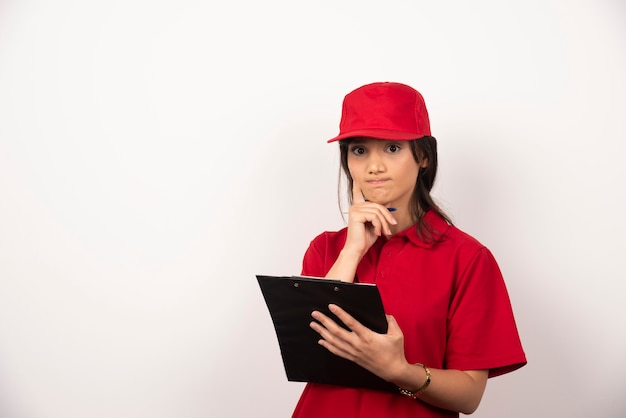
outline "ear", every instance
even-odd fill
[[[419,163],[419,167],[420,169],[425,168],[427,168],[429,164],[429,162],[428,158],[422,158],[422,159]]]

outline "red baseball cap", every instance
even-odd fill
[[[345,96],[343,103],[339,135],[327,141],[328,143],[352,137],[366,137],[391,140],[412,140],[431,135],[428,113],[422,95],[416,90],[405,84],[390,82],[378,82],[359,87]]]

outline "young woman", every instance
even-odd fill
[[[526,363],[505,285],[496,261],[488,249],[473,238],[455,227],[430,196],[437,169],[436,140],[431,135],[427,110],[421,94],[405,84],[384,82],[365,85],[348,94],[344,100],[339,135],[327,142],[339,141],[342,168],[346,176],[351,198],[347,228],[334,232],[324,232],[313,240],[304,257],[302,274],[353,282],[374,283],[378,286],[388,318],[388,333],[379,334],[367,329],[338,306],[331,305],[330,309],[351,331],[346,330],[320,312],[313,312],[311,326],[320,336],[319,343],[334,354],[354,362],[398,387],[396,393],[308,383],[292,415],[299,418],[402,417],[451,417],[474,412],[479,405],[488,378],[515,370]]]

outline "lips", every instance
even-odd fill
[[[373,186],[380,185],[384,184],[390,180],[388,179],[375,179],[371,180],[367,180],[366,183]]]

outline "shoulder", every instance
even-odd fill
[[[325,231],[316,236],[310,243],[310,247],[319,248],[340,247],[344,246],[347,235],[347,227],[337,231]]]
[[[425,221],[434,232],[435,237],[432,242],[424,242],[424,244],[430,244],[436,249],[451,249],[475,252],[486,248],[483,244],[474,237],[456,226],[448,223],[439,215],[432,211],[426,214]]]
[[[307,276],[324,277],[336,259],[345,242],[347,234],[347,227],[341,230],[332,232],[328,231],[322,232],[311,241],[303,259],[302,274]]]
[[[445,234],[444,240],[448,240],[454,245],[462,248],[478,250],[481,249],[486,249],[485,245],[481,243],[478,239],[466,232],[451,224]]]
[[[469,264],[472,265],[476,263],[490,265],[497,270],[497,263],[493,254],[485,245],[473,236],[455,226],[450,226],[444,239],[443,246],[448,246],[450,251],[454,253],[455,257],[459,262],[461,266]]]
[[[432,261],[452,266],[459,273],[469,268],[478,264],[487,266],[496,273],[499,270],[495,258],[490,250],[481,242],[473,236],[454,225],[449,224],[437,215],[429,217],[428,221],[433,221],[432,225],[439,233],[436,239],[430,243],[421,243],[422,247],[427,245]]]

